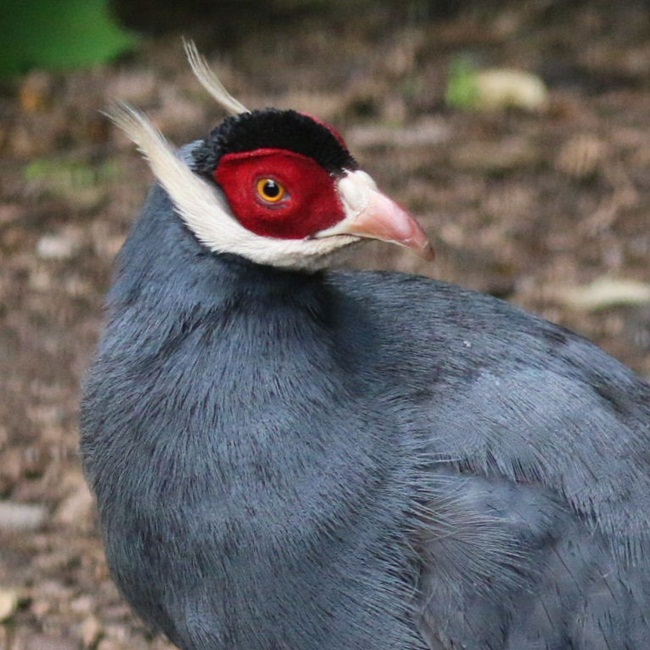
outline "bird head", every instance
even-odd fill
[[[190,42],[186,47],[190,63],[199,81],[231,115],[204,139],[179,155],[141,113],[123,104],[110,111],[110,116],[140,148],[149,161],[155,176],[171,197],[178,213],[200,242],[213,252],[238,254],[258,263],[288,268],[319,268],[335,252],[363,239],[377,239],[412,248],[424,258],[431,259],[432,250],[424,231],[409,213],[379,190],[370,175],[360,169],[341,135],[331,126],[314,117],[291,110],[270,109],[250,111],[229,95]]]

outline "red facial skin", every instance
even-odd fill
[[[335,225],[345,217],[343,206],[337,194],[334,178],[312,159],[288,150],[274,149],[260,149],[256,151],[227,154],[222,157],[215,171],[215,179],[224,192],[233,213],[241,225],[257,235],[282,239],[303,239]],[[258,191],[258,181],[267,178],[273,180],[284,188],[286,194],[277,202],[265,200]]]

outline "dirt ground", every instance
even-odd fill
[[[497,295],[581,332],[644,375],[650,377],[650,303],[648,299],[650,240],[650,22],[647,8],[638,3],[536,1],[486,7],[476,3],[452,19],[424,22],[418,12],[323,20],[314,16],[240,33],[221,49],[203,33],[198,41],[229,89],[249,107],[292,107],[321,116],[339,127],[358,159],[382,187],[417,214],[432,237],[438,260],[430,265],[386,245],[370,244],[356,264],[427,274]],[[90,499],[76,458],[79,385],[97,339],[112,260],[144,198],[152,176],[132,145],[98,112],[118,98],[142,108],[175,144],[202,137],[222,116],[189,73],[177,34],[148,40],[136,54],[110,67],[59,75],[34,72],[19,83],[1,88],[0,110],[0,648],[11,650],[137,650],[167,648],[167,643],[146,631],[119,597],[107,574]],[[538,111],[463,112],[445,107],[444,96],[450,63],[460,54],[471,55],[480,67],[515,67],[541,75],[550,90],[549,105]],[[599,279],[601,293],[588,288]]]

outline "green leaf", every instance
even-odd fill
[[[477,82],[477,70],[470,58],[461,55],[452,59],[449,72],[446,93],[446,102],[451,106],[465,110],[476,108],[479,100],[479,90]]]
[[[107,0],[0,0],[0,42],[2,46],[0,57],[0,77],[9,77],[21,74],[33,68],[60,70],[87,67],[105,62],[134,46],[137,40],[135,36],[124,31],[115,23],[109,13]]]

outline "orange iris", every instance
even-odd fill
[[[258,180],[256,185],[258,196],[266,202],[271,203],[276,203],[280,201],[285,197],[286,193],[285,187],[274,179],[269,177],[265,177]]]

